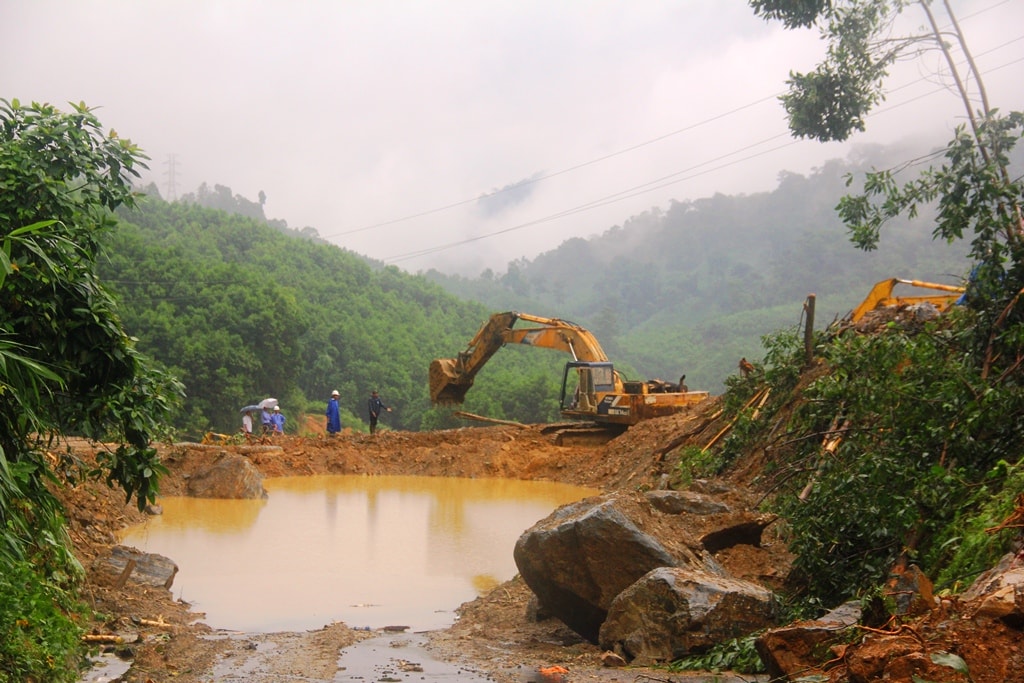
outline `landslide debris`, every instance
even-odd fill
[[[697,452],[722,438],[733,423],[717,397],[680,414],[642,423],[603,446],[557,446],[536,426],[501,425],[419,433],[383,431],[374,436],[346,433],[333,438],[311,431],[302,437],[286,436],[269,445],[254,446],[181,444],[161,447],[162,460],[170,469],[161,486],[161,495],[184,495],[192,474],[225,453],[241,455],[265,476],[353,473],[544,479],[614,491],[642,492],[689,484],[719,491],[742,490],[744,498],[760,499],[772,493],[771,459],[778,454],[778,443],[756,443],[721,476],[727,486],[718,487],[715,480],[692,482],[676,467],[681,454]],[[528,587],[517,577],[459,608],[455,625],[429,635],[430,649],[441,659],[461,663],[476,671],[486,671],[497,682],[521,683],[529,673],[554,664],[568,669],[571,680],[627,681],[644,671],[657,680],[676,680],[663,670],[608,668],[602,662],[614,660],[556,619],[538,618],[538,607]],[[186,603],[174,600],[168,591],[128,581],[122,586],[90,573],[86,594],[100,617],[90,628],[94,635],[117,633],[123,643],[113,646],[134,662],[124,682],[207,681],[217,659],[236,645],[215,637]],[[1024,665],[1012,671],[1004,662],[1017,662],[1024,647],[1019,628],[972,612],[972,606],[947,597],[941,607],[890,633],[881,630],[834,653],[832,666],[824,673],[830,681],[860,680],[850,664],[904,649],[908,633],[925,657],[938,650],[958,653],[969,662],[972,681],[1024,681]],[[68,511],[69,532],[82,565],[88,568],[117,543],[116,531],[145,518],[116,492],[94,483],[60,491]],[[715,556],[733,575],[743,578],[745,569],[762,581],[774,571],[766,569],[765,548],[735,544]],[[303,655],[318,661],[336,661],[338,643],[348,642],[349,635],[328,638],[320,653]],[[773,418],[781,425],[800,399],[800,385]],[[87,460],[102,446],[76,441],[75,451]],[[790,558],[779,553],[775,581],[783,583]],[[771,546],[776,553],[784,549],[778,525],[771,525]],[[802,386],[829,370],[818,364],[799,379]],[[353,641],[363,636],[335,624],[330,633],[350,633]]]

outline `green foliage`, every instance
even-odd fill
[[[790,489],[777,501],[793,527],[793,547],[811,595],[831,602],[870,588],[898,556],[922,562],[926,572],[952,582],[989,564],[1005,546],[1006,538],[986,538],[983,529],[1012,507],[1019,485],[1006,485],[1013,476],[1005,463],[1019,462],[1024,392],[1019,379],[1019,359],[1024,357],[1024,311],[1019,304],[1024,287],[1024,243],[1020,231],[1020,205],[1024,190],[1019,176],[1011,175],[1012,151],[1024,133],[1024,112],[1001,116],[987,101],[981,77],[967,59],[968,78],[959,74],[949,43],[968,51],[956,21],[942,34],[929,3],[918,3],[932,31],[902,38],[890,36],[887,28],[909,3],[898,0],[847,0],[825,3],[802,0],[750,0],[756,13],[792,28],[818,25],[828,45],[827,57],[813,74],[792,76],[790,93],[783,99],[794,135],[827,140],[844,139],[852,130],[863,129],[863,117],[879,100],[886,66],[924,40],[939,45],[967,109],[968,126],[960,127],[944,152],[944,163],[900,185],[897,170],[867,172],[863,193],[842,198],[837,209],[855,244],[868,252],[878,247],[882,225],[895,219],[917,218],[919,211],[935,209],[935,238],[950,244],[971,236],[969,256],[975,264],[968,282],[967,308],[940,324],[911,328],[894,325],[872,336],[843,335],[822,348],[830,371],[812,384],[789,427],[799,433],[834,437],[839,424],[842,439],[834,453],[824,453],[817,440],[803,440],[788,453],[780,482],[803,479],[801,495]],[[982,105],[974,112],[965,83],[976,82]]]
[[[828,0],[750,0],[750,4],[756,15],[762,16],[766,19],[781,20],[787,28],[805,28],[814,24],[817,19],[832,3]]]
[[[717,645],[704,654],[692,655],[673,662],[666,668],[670,671],[674,672],[687,671],[705,671],[718,672],[727,670],[742,674],[755,674],[764,673],[766,669],[755,647],[758,633],[726,641]]]
[[[921,42],[933,42],[939,39],[928,34],[900,38],[891,36],[892,23],[908,3],[897,0],[748,0],[754,12],[768,20],[781,21],[788,30],[817,26],[827,45],[825,59],[810,73],[791,73],[788,83],[790,91],[781,98],[789,120],[790,129],[795,137],[807,137],[825,142],[846,140],[853,132],[865,130],[864,119],[883,98],[883,81],[890,65]]]
[[[112,300],[94,274],[100,235],[114,224],[110,210],[133,201],[129,182],[142,155],[129,141],[100,133],[98,120],[81,104],[69,115],[43,104],[24,108],[16,101],[0,107],[0,183],[0,221],[7,227],[1,244],[3,283],[0,293],[0,335],[22,360],[8,356],[13,373],[4,378],[9,390],[0,402],[0,416],[5,426],[0,443],[8,460],[21,459],[35,435],[61,430],[124,445],[109,458],[108,479],[124,489],[128,497],[139,494],[140,508],[155,492],[156,473],[149,442],[176,389],[172,379],[148,367],[123,329]]]
[[[969,344],[976,319],[968,310],[935,323],[906,327],[894,325],[875,335],[842,334],[816,345],[828,370],[802,390],[785,432],[800,436],[773,450],[774,461],[766,472],[778,494],[773,507],[788,521],[790,542],[807,595],[828,606],[865,592],[883,579],[899,555],[907,553],[933,576],[949,564],[956,537],[993,494],[1000,500],[999,511],[1009,504],[1009,470],[999,462],[1017,457],[1024,432],[1024,392],[1014,381],[987,382]],[[790,384],[803,359],[795,344],[784,336],[769,342],[765,378]],[[973,567],[990,560],[1000,546],[993,542],[984,553],[961,561]],[[740,437],[743,449],[765,434],[768,420]],[[739,403],[749,388],[735,381],[726,405]],[[843,437],[833,454],[822,450],[823,440],[838,433]]]
[[[687,446],[677,451],[678,460],[676,466],[677,474],[680,484],[680,489],[688,486],[696,479],[711,477],[719,473],[722,466],[722,459],[718,452],[711,450],[705,450],[698,446]]]
[[[1024,114],[1014,111],[1005,117],[990,116],[979,123],[976,135],[961,126],[944,152],[945,163],[900,186],[893,171],[880,171],[867,174],[863,194],[844,197],[838,207],[840,216],[850,229],[853,243],[866,251],[877,247],[882,224],[900,215],[916,215],[920,209],[937,201],[938,209],[934,238],[950,242],[961,239],[967,234],[974,233],[969,254],[973,261],[989,266],[988,276],[995,280],[1006,276],[1002,265],[1008,260],[1018,261],[1019,238],[1015,236],[1014,223],[1015,217],[1009,208],[1017,204],[1021,197],[1020,183],[1002,179],[998,170],[1010,166],[1010,153],[1024,132]]]
[[[941,531],[941,537],[947,539],[932,550],[927,560],[929,565],[942,568],[935,580],[935,587],[957,589],[967,584],[980,573],[994,566],[1002,555],[1010,551],[1018,530],[1012,527],[993,532],[1002,522],[1010,517],[1020,502],[1020,492],[1024,490],[1024,466],[1020,460],[1013,467],[1001,460],[983,477],[984,484],[973,491],[969,500],[960,505],[956,515],[948,527]]]
[[[72,680],[78,648],[72,592],[82,571],[69,549],[59,505],[47,485],[60,486],[82,475],[100,477],[125,491],[126,503],[134,496],[140,509],[155,497],[161,466],[150,443],[180,388],[169,376],[150,367],[122,326],[112,299],[95,274],[101,236],[115,224],[111,211],[132,202],[131,180],[144,157],[130,141],[100,131],[99,123],[85,105],[73,105],[69,114],[47,105],[22,106],[18,101],[0,100],[0,575],[4,580],[0,605],[3,651],[0,671],[13,672],[14,680]],[[97,467],[88,472],[66,455],[52,461],[43,450],[62,435],[79,435],[116,445],[99,458]]]
[[[75,622],[85,616],[85,608],[70,591],[53,580],[39,576],[37,569],[30,561],[18,560],[4,564],[0,577],[0,683],[20,683],[24,681],[72,682],[79,679],[76,663],[79,653],[81,629]]]
[[[950,668],[956,672],[970,678],[970,673],[969,668],[965,660],[956,654],[941,651],[929,654],[932,662],[938,665]],[[918,676],[913,675],[912,680],[916,683],[928,683]]]
[[[394,411],[385,415],[386,427],[404,430],[463,426],[447,409],[433,408],[429,402],[427,372],[433,358],[452,357],[463,349],[490,312],[478,304],[459,301],[425,279],[371,263],[347,251],[244,216],[228,214],[187,203],[168,203],[150,195],[133,210],[121,212],[122,221],[106,243],[108,258],[102,265],[103,278],[117,293],[125,326],[139,338],[139,347],[182,379],[189,398],[173,418],[176,429],[195,440],[206,432],[233,433],[240,427],[240,408],[270,396],[278,398],[292,427],[301,411],[317,414],[332,390],[339,390],[343,426],[360,431],[367,429],[366,400],[374,388]],[[541,423],[558,418],[557,400],[565,354],[511,348],[497,355],[481,374],[462,409],[502,419]]]

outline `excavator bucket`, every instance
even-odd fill
[[[473,384],[472,378],[465,382],[462,374],[457,371],[457,359],[436,359],[431,362],[429,369],[429,385],[431,401],[435,404],[448,405],[463,403],[466,394]]]

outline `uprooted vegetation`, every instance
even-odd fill
[[[809,366],[795,334],[782,334],[766,340],[768,350],[763,371],[745,379],[733,378],[725,402],[739,417],[718,456],[721,471],[731,470],[765,493],[768,506],[787,520],[790,548],[796,555],[797,583],[804,600],[827,607],[863,594],[880,583],[897,563],[914,562],[936,580],[936,588],[956,590],[993,564],[1012,545],[1015,529],[985,533],[1012,513],[1022,479],[1020,460],[1024,399],[1014,362],[1001,375],[977,361],[971,351],[971,312],[963,310],[922,323],[896,309],[872,329],[849,326],[835,327],[817,336],[814,361]]]

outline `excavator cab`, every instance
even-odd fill
[[[560,401],[560,408],[563,414],[573,415],[578,413],[580,417],[592,417],[597,414],[598,407],[604,395],[614,392],[616,388],[613,364],[609,362],[593,362],[573,361],[565,364]]]

